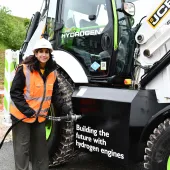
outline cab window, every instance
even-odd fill
[[[110,62],[111,58],[111,54],[109,52],[105,51],[102,45],[101,39],[106,30],[105,28],[110,24],[109,19],[108,13],[106,5],[106,0],[95,0],[91,1],[79,0],[64,0],[62,13],[61,15],[64,23],[64,27],[61,32],[60,37],[61,35],[61,42],[60,47],[66,50],[75,56],[86,70],[88,75],[95,76],[104,76],[108,74],[108,69]]]

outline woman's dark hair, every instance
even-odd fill
[[[33,72],[33,70],[39,70],[39,66],[40,67],[38,59],[34,56],[36,55],[31,55],[25,58],[25,60],[21,63],[23,64],[27,64],[31,72]],[[56,62],[52,59],[52,55],[50,52],[50,57],[46,64],[45,68],[48,69],[52,69],[57,66]]]

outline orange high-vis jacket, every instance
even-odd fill
[[[23,94],[25,99],[29,106],[30,107],[36,112],[35,115],[38,116],[38,114],[44,115],[46,116],[50,107],[52,94],[53,90],[53,86],[57,76],[57,72],[56,71],[52,71],[47,77],[45,83],[44,83],[43,79],[38,71],[35,71],[31,72],[26,64],[23,64],[23,71],[26,79],[26,83]],[[11,102],[10,107],[10,111],[12,115],[18,119],[26,118],[26,119],[22,120],[27,123],[32,123],[36,121],[36,118],[27,118],[26,117],[24,114],[19,111],[13,102]],[[45,118],[39,116],[38,118],[38,122],[42,122],[45,121]]]

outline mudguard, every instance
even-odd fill
[[[149,120],[142,132],[140,142],[143,142],[147,140],[149,136],[157,126],[167,118],[170,117],[170,105],[169,105],[165,107],[161,110],[152,116]]]
[[[70,77],[74,83],[88,83],[88,79],[84,70],[80,63],[75,58],[70,54],[64,51],[58,50],[57,51],[53,51],[53,55],[54,59],[58,65],[66,71],[66,72]]]

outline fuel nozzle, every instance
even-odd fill
[[[58,121],[67,121],[65,120],[77,121],[77,120],[82,118],[83,116],[82,115],[70,114],[69,115],[58,117],[51,116],[47,116],[45,117],[49,120],[56,121],[60,122]]]
[[[71,114],[71,120],[73,121],[77,121],[77,120],[82,118],[84,116],[80,115],[73,114],[72,116]]]

